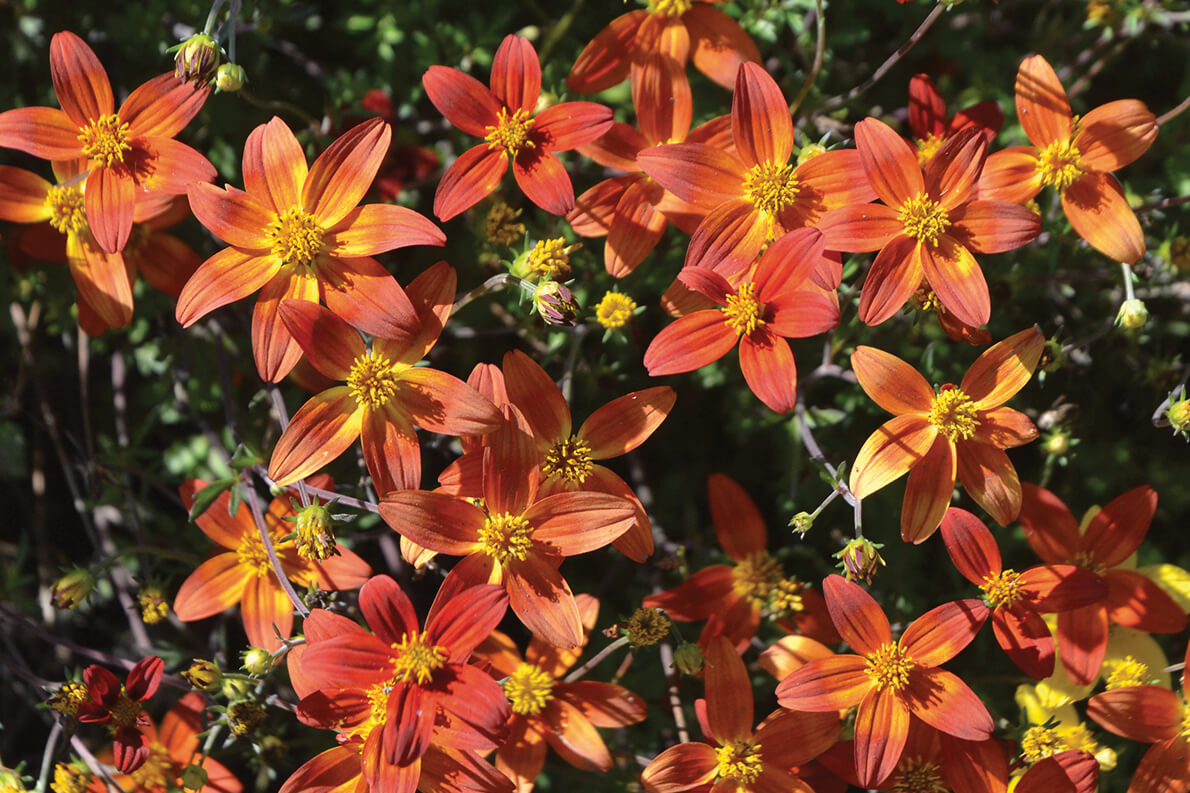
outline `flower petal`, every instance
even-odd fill
[[[1055,657],[1053,637],[1047,624],[1037,612],[1024,608],[997,608],[992,615],[993,629],[997,642],[1015,664],[1033,679],[1042,680],[1053,674]]]
[[[1094,604],[1080,608],[1059,613],[1057,624],[1058,647],[1063,666],[1071,681],[1078,685],[1087,685],[1093,683],[1099,673],[1107,647],[1109,621],[1107,608],[1101,604]]]
[[[891,774],[898,764],[908,737],[910,713],[899,697],[888,691],[874,689],[860,704],[856,714],[854,756],[857,775],[861,787],[874,788]]]
[[[1042,560],[1052,563],[1071,562],[1082,547],[1078,523],[1063,502],[1050,491],[1029,483],[1022,483],[1022,505],[1019,517],[1027,541]]]
[[[79,135],[79,126],[61,110],[45,107],[26,107],[9,110],[0,114],[0,147],[15,149],[43,159],[58,160],[68,160],[83,156]]]
[[[485,584],[466,588],[460,592],[455,593],[439,606],[437,600],[426,621],[426,636],[434,642],[448,649],[451,663],[462,663],[477,645],[491,634],[504,616],[508,603],[507,593],[500,587]]]
[[[1146,152],[1156,138],[1158,130],[1155,116],[1142,101],[1130,100],[1113,101],[1095,108],[1080,119],[1079,129],[1072,143],[1081,155],[1081,166],[1088,170],[1105,172],[1116,170],[1133,162]]]
[[[738,483],[726,475],[715,473],[708,477],[708,494],[713,526],[721,547],[730,558],[737,562],[764,551],[767,545],[767,533],[764,521],[755,503]]]
[[[797,375],[794,357],[788,342],[783,338],[771,333],[763,333],[758,331],[741,337],[739,351],[740,366],[746,382],[755,396],[776,413],[786,413],[793,410],[797,402]]]
[[[417,212],[392,204],[370,204],[352,209],[335,227],[328,229],[324,241],[329,253],[336,256],[351,257],[369,256],[412,245],[428,245],[441,246],[445,244],[445,236],[437,226]]]
[[[1090,698],[1087,704],[1087,715],[1102,727],[1117,735],[1136,741],[1154,743],[1172,738],[1178,734],[1181,727],[1183,707],[1175,693],[1159,685],[1143,685],[1126,687],[1102,692]]]
[[[693,109],[691,91],[684,64],[659,50],[641,51],[632,64],[631,83],[633,106],[637,113],[637,122],[645,139],[645,146],[637,146],[636,151],[654,143],[685,140],[690,130]]]
[[[1020,146],[1005,149],[992,154],[987,158],[982,173],[979,188],[980,199],[1005,202],[1022,205],[1034,198],[1042,188],[1041,174],[1038,150],[1031,146]]]
[[[727,565],[713,565],[693,573],[684,583],[672,589],[646,596],[642,604],[650,608],[661,608],[672,619],[685,622],[704,620],[726,600],[733,596],[733,579],[732,568]]]
[[[1029,328],[1013,335],[994,345],[980,355],[963,377],[960,389],[971,398],[979,409],[987,409],[1000,406],[1019,391],[1029,381],[1038,362],[1046,340],[1036,328]]]
[[[881,120],[870,117],[859,122],[855,128],[856,145],[871,186],[882,201],[891,208],[898,209],[905,201],[925,192],[925,184],[916,153],[906,141]]]
[[[475,435],[497,430],[502,424],[502,416],[488,399],[460,380],[444,372],[427,367],[415,367],[402,372],[397,397],[404,410],[417,425],[434,432],[456,435]]]
[[[542,445],[551,445],[571,437],[572,425],[570,411],[562,392],[542,367],[526,354],[518,350],[512,350],[504,354],[503,368],[508,396],[521,412],[532,430],[534,438]]]
[[[280,268],[280,263],[273,256],[263,256],[233,248],[225,248],[206,260],[186,283],[178,299],[176,318],[183,327],[188,327],[213,310],[252,294],[271,280]]]
[[[1030,142],[1040,149],[1056,141],[1065,141],[1070,138],[1073,124],[1072,114],[1065,91],[1052,67],[1042,55],[1033,55],[1023,60],[1017,74],[1015,86],[1015,99],[1019,120]]]
[[[400,534],[423,546],[440,552],[458,556],[470,554],[477,548],[478,534],[485,524],[484,514],[476,507],[466,501],[441,493],[413,490],[403,490],[389,493],[382,497],[378,510],[382,518]]]
[[[87,178],[84,198],[87,220],[92,233],[102,249],[113,254],[123,249],[130,235],[134,210],[136,186],[132,178],[123,172],[114,168],[95,168]]]
[[[513,163],[513,173],[517,183],[527,198],[542,209],[555,215],[564,216],[574,208],[574,196],[572,184],[565,168],[556,156],[539,148],[523,149]]]
[[[252,323],[252,337],[253,353],[259,375],[267,382],[278,382],[288,374],[301,358],[303,352],[286,327],[279,312],[279,304],[288,299],[318,301],[318,281],[303,268],[287,267],[279,272],[262,288],[253,312]]]
[[[559,699],[563,699],[575,706],[594,724],[601,727],[623,727],[643,721],[646,715],[646,705],[640,697],[620,686],[603,682],[587,680],[555,686],[555,694]]]
[[[941,532],[948,554],[958,570],[967,580],[979,586],[991,576],[995,576],[1003,571],[1002,558],[993,536],[984,523],[971,513],[961,508],[952,507],[947,510],[941,524]]]
[[[917,667],[910,674],[909,685],[903,693],[907,704],[913,714],[934,728],[960,739],[978,741],[990,738],[994,727],[991,717],[981,700],[959,677],[943,669]]]
[[[946,309],[964,324],[978,327],[987,323],[991,313],[990,297],[986,281],[979,265],[969,250],[949,234],[944,234],[936,245],[920,244],[919,249],[924,273],[927,281]]]
[[[641,774],[641,781],[647,793],[686,793],[690,791],[708,789],[716,774],[717,763],[715,751],[710,745],[703,743],[681,743],[664,750],[649,763]]]
[[[1002,526],[1006,526],[1019,516],[1022,498],[1019,478],[1011,462],[1003,451],[990,444],[960,439],[957,443],[958,478],[970,496]]]
[[[1134,265],[1143,256],[1145,249],[1144,235],[1134,212],[1129,205],[1117,181],[1110,174],[1090,172],[1082,176],[1062,192],[1062,205],[1068,219],[1076,232],[1097,250],[1116,261]]]
[[[121,121],[129,124],[129,135],[133,137],[150,137],[173,138],[199,113],[210,94],[210,88],[195,82],[181,80],[172,72],[167,72],[151,79],[134,89],[121,106],[118,114]]]
[[[243,176],[246,190],[255,200],[268,205],[277,215],[301,204],[302,187],[307,177],[308,169],[305,153],[287,124],[275,115],[270,121],[255,128],[246,141],[243,156]]]
[[[538,100],[541,84],[541,69],[537,54],[531,42],[519,36],[507,35],[494,55],[491,72],[491,89],[496,98],[511,110],[532,111]]]
[[[282,646],[281,638],[288,638],[292,633],[294,607],[270,570],[264,577],[250,578],[244,591],[241,603],[241,615],[250,645],[273,652]]]
[[[788,103],[773,78],[758,63],[743,63],[736,76],[732,108],[733,132],[735,144],[745,166],[751,167],[763,164],[785,164],[789,159],[793,145],[793,126]]]
[[[1112,622],[1148,633],[1179,633],[1186,627],[1187,615],[1173,598],[1155,583],[1140,573],[1129,570],[1118,569],[1107,571],[1104,576],[1109,588],[1108,599],[1109,617]]]
[[[900,646],[917,664],[927,667],[935,667],[950,660],[972,642],[987,618],[988,609],[978,599],[967,599],[945,603],[932,609],[914,620],[905,630],[900,639]]]
[[[391,137],[391,128],[383,119],[373,118],[354,127],[335,140],[315,161],[310,169],[302,188],[302,207],[324,228],[333,227],[356,207],[369,188],[388,150]]]
[[[869,437],[857,455],[850,476],[849,486],[856,498],[865,498],[904,475],[926,456],[938,435],[937,430],[920,415],[904,415],[894,417],[879,428]]]
[[[643,362],[651,377],[692,371],[719,359],[735,346],[740,336],[725,324],[722,312],[715,310],[704,310],[683,316],[663,329],[651,342],[645,353]]]
[[[1019,205],[1002,201],[974,200],[956,209],[949,214],[953,225],[948,234],[975,253],[999,253],[1019,249],[1039,236],[1041,227],[1039,216],[1031,210]]]
[[[922,141],[931,136],[942,137],[946,131],[947,116],[945,102],[929,74],[919,73],[911,78],[909,85],[908,121],[914,137]]]
[[[902,508],[900,525],[902,538],[905,542],[920,543],[929,538],[938,527],[950,503],[957,473],[956,455],[953,443],[943,435],[938,434],[927,455],[913,466],[908,478]]]
[[[776,689],[779,705],[794,711],[833,712],[858,705],[872,687],[872,681],[867,672],[867,663],[864,658],[854,655],[831,656],[813,660],[797,669],[780,681]]]
[[[249,571],[239,563],[235,553],[220,553],[202,563],[183,583],[174,599],[173,609],[178,619],[184,622],[194,621],[218,614],[240,601],[248,581]]]
[[[504,580],[512,610],[526,627],[536,635],[562,649],[579,646],[583,638],[581,619],[570,588],[557,569],[536,554],[531,554],[523,560],[510,560]]]
[[[34,223],[50,219],[50,212],[45,203],[52,185],[40,176],[24,169],[10,166],[0,166],[0,219],[18,223]]]
[[[429,100],[451,124],[470,135],[483,138],[497,125],[501,104],[493,93],[477,79],[454,68],[433,65],[423,74],[422,83]]]
[[[708,211],[728,200],[741,197],[746,168],[739,159],[716,147],[700,143],[677,143],[658,146],[639,152],[636,162],[645,173],[675,195]]]
[[[705,659],[704,676],[706,691],[706,711],[711,737],[722,745],[751,737],[754,718],[753,691],[743,662],[730,641],[721,635],[710,640],[704,650]]]
[[[613,117],[611,109],[601,104],[575,101],[556,104],[546,109],[536,116],[533,131],[543,136],[548,145],[549,152],[568,151],[582,145],[593,141],[605,134],[612,125]]]
[[[930,159],[924,170],[924,178],[928,194],[938,201],[942,209],[949,212],[964,205],[974,197],[982,169],[987,156],[987,142],[981,131],[975,128],[969,128],[951,135]]]
[[[399,643],[410,634],[417,634],[419,627],[418,618],[411,601],[401,587],[388,575],[377,575],[364,584],[359,593],[359,606],[366,622],[380,640],[389,643]]]
[[[922,375],[900,358],[876,348],[860,345],[850,357],[852,368],[859,383],[867,395],[881,407],[894,415],[929,412],[935,393]]]
[[[656,207],[664,193],[663,189],[651,180],[642,178],[637,180],[625,190],[614,208],[605,249],[605,268],[613,277],[620,278],[627,276],[655,249],[669,224],[669,218]]]
[[[878,250],[884,247],[904,231],[904,224],[898,217],[896,210],[881,204],[854,204],[833,209],[822,216],[816,227],[825,237],[828,250],[858,253]]]
[[[1101,508],[1086,526],[1082,541],[1085,548],[1091,551],[1094,563],[1104,568],[1116,567],[1137,550],[1147,533],[1156,511],[1158,497],[1156,491],[1145,484],[1117,496]]]
[[[230,245],[262,253],[270,250],[271,244],[266,232],[270,225],[276,221],[276,213],[260,204],[248,193],[232,188],[221,189],[211,184],[201,183],[190,184],[187,194],[191,211],[203,226],[217,237]]]
[[[694,3],[681,15],[681,19],[689,34],[692,47],[691,59],[698,70],[724,88],[732,89],[740,67],[745,62],[760,63],[761,57],[755,43],[736,21],[715,7],[700,3]]]
[[[50,64],[55,93],[62,108],[76,127],[83,127],[114,110],[114,100],[109,80],[101,63],[90,47],[75,34],[69,31],[61,31],[53,35],[50,44]]]
[[[370,257],[345,257],[323,256],[316,260],[315,272],[327,307],[350,325],[379,338],[401,346],[408,345],[419,334],[421,322],[409,298],[393,276],[377,261]],[[311,296],[305,299],[317,299]]]
[[[322,374],[332,380],[346,381],[357,359],[368,354],[361,336],[346,323],[321,305],[305,300],[283,300],[279,307],[279,312],[288,329],[314,367]]]
[[[380,493],[421,487],[421,470],[420,447],[416,432],[405,413],[391,403],[379,410],[365,410],[360,431],[361,446],[365,463],[374,480],[376,490]]]
[[[891,629],[887,618],[874,599],[860,586],[837,575],[830,575],[823,580],[823,592],[831,618],[843,640],[861,655],[869,655],[875,652],[882,646],[891,642]]]
[[[843,727],[837,713],[827,712],[795,712],[787,710],[778,710],[763,721],[756,731],[755,740],[764,759],[784,768],[804,765],[835,744]]]
[[[339,386],[325,391],[306,402],[293,417],[279,439],[269,462],[269,477],[280,486],[292,484],[317,471],[348,448],[359,437],[363,414],[346,386]]]
[[[606,403],[590,415],[576,434],[588,444],[592,459],[605,459],[627,453],[638,447],[653,434],[668,415],[676,400],[676,392],[666,385],[632,392]]]
[[[635,509],[631,502],[617,496],[590,492],[571,492],[548,496],[531,505],[522,515],[534,528],[532,536],[535,543],[542,543],[547,546],[551,555],[570,556],[588,552],[605,546],[624,533],[635,520]]]
[[[860,318],[868,325],[879,325],[900,310],[920,286],[924,273],[922,261],[922,246],[913,238],[902,235],[894,238],[883,247],[877,256],[867,274],[861,292],[859,308]]]

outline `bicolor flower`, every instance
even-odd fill
[[[963,323],[977,327],[989,321],[991,307],[987,284],[974,254],[1002,253],[1022,247],[1040,234],[1040,223],[1035,213],[1016,204],[980,197],[977,187],[987,154],[987,141],[977,128],[967,128],[947,140],[923,167],[914,149],[885,123],[869,117],[855,126],[856,144],[866,177],[883,204],[855,204],[830,211],[818,222],[829,249],[855,253],[879,251],[864,281],[859,307],[860,318],[869,325],[878,325],[900,310],[925,280],[943,305]]]
[[[185,193],[190,183],[211,182],[217,171],[199,152],[173,139],[202,108],[210,88],[179,80],[172,72],[160,75],[135,89],[116,111],[113,92],[105,70],[92,50],[75,34],[63,30],[52,37],[50,48],[51,74],[61,110],[43,107],[18,108],[0,113],[0,147],[13,148],[47,160],[60,161],[85,159],[88,172],[84,199],[86,220],[100,248],[109,254],[121,251],[129,237],[138,192]]]
[[[564,102],[535,114],[541,87],[541,67],[535,50],[529,40],[509,34],[500,45],[493,59],[490,89],[463,72],[444,66],[431,66],[423,77],[423,87],[434,106],[455,126],[470,135],[484,138],[485,142],[467,150],[447,168],[440,181],[434,198],[434,214],[444,222],[467,210],[494,191],[511,165],[518,186],[533,203],[551,214],[564,215],[574,207],[574,190],[564,167],[554,153],[569,150],[600,137],[612,124],[612,111],[603,105],[587,102]]]
[[[957,387],[949,383],[935,391],[917,371],[896,356],[871,347],[859,346],[850,359],[860,386],[876,403],[895,416],[869,437],[856,457],[850,476],[850,488],[857,498],[863,499],[909,472],[901,517],[901,535],[905,541],[920,543],[933,534],[948,507],[957,477],[972,498],[1001,525],[1006,525],[1020,513],[1021,486],[1014,467],[1003,450],[1022,445],[1036,438],[1037,428],[1026,415],[1002,405],[1029,381],[1040,358],[1045,338],[1032,327],[995,344],[979,356]]]
[[[957,676],[938,667],[952,658],[970,643],[983,623],[976,615],[977,601],[957,601],[941,605],[911,622],[898,641],[893,641],[889,621],[875,601],[859,586],[833,574],[822,582],[826,602],[837,631],[857,655],[839,655],[812,661],[782,680],[776,689],[780,706],[797,711],[832,712],[856,706],[854,756],[860,786],[870,788],[894,773],[908,740],[911,719],[918,719],[946,734],[967,741],[984,741],[992,735],[993,721],[977,695]]]
[[[417,315],[397,281],[372,255],[411,245],[444,245],[445,237],[435,225],[412,210],[390,204],[357,205],[370,186],[387,152],[392,130],[378,117],[354,127],[331,144],[308,169],[302,147],[285,123],[276,117],[252,130],[242,155],[245,190],[202,184],[191,185],[188,194],[192,210],[200,222],[229,245],[202,264],[180,293],[176,316],[186,328],[215,309],[261,290],[251,320],[253,351],[260,378],[273,383],[282,379],[301,358],[301,349],[281,317],[278,305],[287,298],[324,304],[341,319],[370,334],[391,339],[409,339],[418,333]]]
[[[1058,189],[1064,211],[1075,231],[1096,249],[1115,260],[1133,265],[1146,251],[1143,231],[1118,182],[1110,173],[1138,159],[1153,143],[1159,130],[1154,114],[1139,100],[1118,100],[1104,104],[1077,118],[1073,115],[1064,89],[1050,64],[1040,55],[1030,56],[1021,63],[1016,80],[1016,106],[1019,120],[1032,146],[1012,147],[989,157],[979,185],[980,198],[1024,204],[1036,196],[1044,186]]]
[[[156,656],[149,656],[137,662],[128,673],[126,683],[122,685],[113,673],[100,665],[91,665],[84,670],[83,679],[89,698],[77,706],[77,717],[80,722],[105,724],[112,734],[115,766],[122,773],[131,774],[144,765],[150,756],[150,743],[143,730],[150,724],[149,717],[143,710],[142,703],[154,696],[160,684],[164,666],[162,659]]]

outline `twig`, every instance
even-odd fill
[[[521,280],[508,273],[500,273],[490,277],[480,285],[465,293],[454,301],[451,311],[452,316],[475,299],[483,295],[500,290],[509,282]]]
[[[249,478],[245,476],[248,502],[263,545],[269,558],[272,569],[280,584],[299,614],[304,618],[311,612],[302,600],[293,587],[281,564],[257,499],[256,492]]]
[[[1185,195],[1166,199],[1148,204],[1143,205],[1134,211],[1138,214],[1163,209],[1184,204],[1190,202],[1190,195]]]
[[[87,748],[78,735],[72,735],[70,739],[72,747],[93,774],[102,778],[109,793],[123,793],[123,789],[119,786],[110,774],[105,766],[99,763]]]
[[[853,507],[854,515],[854,525],[857,538],[862,538],[862,502],[854,496],[847,484],[839,478],[837,469],[830,463],[826,459],[811,431],[806,420],[804,400],[799,399],[795,410],[799,428],[799,436],[811,459],[825,469],[835,484],[835,490]]]
[[[589,671],[613,653],[629,643],[629,636],[621,636],[600,651],[580,667],[574,670],[564,678],[564,682],[569,683],[574,682],[580,679]]]
[[[58,740],[62,732],[62,726],[61,721],[55,721],[47,740],[40,768],[38,780],[36,784],[36,793],[45,793],[48,787],[50,772],[53,767],[53,758],[56,752]]]
[[[659,646],[659,654],[667,684],[667,697],[678,733],[678,739],[680,743],[686,743],[690,740],[679,691],[680,675],[674,662],[673,649],[669,642],[662,642]]]
[[[796,97],[790,105],[791,116],[795,114],[816,81],[822,66],[824,57],[826,34],[823,0],[815,0],[816,32],[816,45],[815,54],[810,71]]]
[[[1190,107],[1190,97],[1188,97],[1171,110],[1156,119],[1156,124],[1161,127],[1179,115]]]

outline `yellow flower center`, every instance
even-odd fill
[[[351,394],[359,405],[375,410],[379,409],[395,397],[398,387],[399,373],[408,368],[407,364],[394,364],[384,355],[375,351],[356,358],[348,375],[347,382]]]
[[[1106,682],[1107,690],[1145,685],[1150,682],[1152,678],[1147,665],[1128,654],[1124,659],[1110,664],[1112,668]]]
[[[762,761],[758,747],[750,741],[731,741],[726,744],[716,748],[717,772],[718,778],[731,780],[743,785],[751,785],[760,774],[762,769]]]
[[[944,310],[940,300],[932,289],[924,282],[915,293],[913,297],[914,302],[920,311],[933,311],[938,312]]]
[[[253,572],[258,579],[269,575],[272,567],[266,550],[258,533],[253,531],[246,533],[241,539],[236,549],[237,563]]]
[[[361,723],[348,731],[350,736],[364,742],[375,728],[385,723],[389,696],[395,684],[396,678],[374,684],[366,690],[369,706],[368,717]],[[346,723],[340,722],[337,728],[344,729]]]
[[[692,0],[650,0],[649,5],[650,13],[670,16],[679,16],[689,10],[692,5]]]
[[[502,513],[488,517],[483,528],[479,532],[478,539],[483,552],[503,565],[510,559],[521,560],[525,559],[532,545],[532,528],[524,517],[507,513]]]
[[[50,214],[49,222],[53,228],[63,234],[77,234],[87,227],[83,192],[74,186],[52,186],[46,194],[45,205]]]
[[[783,617],[804,611],[804,601],[802,593],[805,589],[805,585],[796,579],[780,578],[769,592],[768,606],[772,614],[778,617]]]
[[[961,389],[951,386],[945,386],[934,398],[927,417],[929,422],[952,441],[972,438],[979,424],[976,405]]]
[[[771,216],[776,215],[795,202],[800,189],[797,178],[793,175],[794,167],[790,164],[762,163],[752,167],[746,175],[743,185],[745,197],[760,211]]]
[[[1190,708],[1184,708],[1184,712],[1179,736],[1185,739],[1190,739]]]
[[[121,122],[117,114],[105,114],[99,118],[91,121],[81,129],[78,139],[82,144],[82,151],[90,159],[107,167],[123,162],[125,153],[132,148],[128,140],[129,123]]]
[[[135,701],[128,697],[126,691],[122,688],[117,700],[109,709],[110,720],[109,725],[112,729],[135,725],[142,708],[140,702]]]
[[[1088,550],[1081,550],[1076,552],[1071,563],[1073,564],[1101,575],[1105,572],[1106,568],[1102,565],[1095,561],[1093,552]],[[1082,526],[1079,531],[1083,530]]]
[[[401,642],[390,645],[397,654],[392,660],[394,675],[390,683],[413,681],[422,686],[430,681],[434,671],[444,666],[449,655],[445,648],[437,645],[430,645],[424,635],[408,634]]]
[[[1042,726],[1035,726],[1029,728],[1021,740],[1020,745],[1022,758],[1028,763],[1033,764],[1068,748],[1055,729]]]
[[[1093,755],[1097,755],[1101,748],[1085,724],[1080,723],[1072,727],[1059,727],[1060,735],[1064,749],[1084,751]]]
[[[65,683],[55,691],[49,701],[50,707],[63,715],[72,717],[76,715],[79,705],[87,701],[90,697],[87,687],[83,683],[76,681],[70,681]]]
[[[1022,592],[1019,580],[1020,575],[1010,568],[998,574],[987,576],[980,587],[984,594],[984,600],[987,605],[992,608],[1010,607],[1026,597],[1026,593]]]
[[[866,656],[867,673],[874,686],[879,690],[889,688],[896,693],[908,686],[910,672],[915,666],[902,648],[895,641],[881,645],[875,652]]]
[[[142,621],[150,625],[157,624],[169,617],[170,605],[160,590],[153,588],[142,590],[138,595],[138,603],[142,613]]]
[[[899,761],[895,774],[895,781],[891,790],[906,793],[946,793],[950,788],[943,782],[940,766],[919,757],[904,757]]]
[[[528,255],[526,262],[528,271],[544,279],[551,280],[564,280],[569,277],[571,269],[569,255],[581,245],[567,245],[565,239],[560,237],[538,241]]]
[[[175,763],[168,750],[164,745],[158,742],[153,742],[149,748],[149,757],[142,766],[130,775],[138,788],[148,791],[164,791],[168,789],[177,787],[178,764]]]
[[[283,263],[294,265],[308,265],[322,252],[324,245],[324,230],[311,215],[298,207],[291,207],[271,222],[265,232],[270,244],[272,254]]]
[[[1081,152],[1068,141],[1055,141],[1044,148],[1038,155],[1037,170],[1040,175],[1043,185],[1052,186],[1061,191],[1067,188],[1083,174]]]
[[[556,476],[564,479],[569,483],[583,483],[594,467],[590,456],[590,447],[585,441],[577,437],[571,437],[556,444],[547,452],[542,471],[547,478]]]
[[[781,579],[783,571],[779,561],[773,558],[765,551],[749,555],[732,567],[732,583],[735,593],[745,598],[755,606],[759,607],[766,603],[771,592]]]
[[[755,288],[753,283],[746,282],[741,284],[736,293],[727,295],[726,300],[726,305],[720,309],[726,316],[725,322],[729,328],[741,335],[750,334],[759,326],[766,324],[763,318],[764,306],[756,300],[754,296]]]
[[[932,134],[923,139],[916,139],[916,143],[918,148],[918,157],[919,165],[924,168],[943,143],[946,138]]]
[[[905,234],[931,246],[936,246],[938,239],[951,225],[948,215],[939,202],[931,200],[925,193],[920,193],[903,204],[898,214],[898,219],[903,223]]]
[[[70,763],[57,763],[54,768],[52,781],[50,787],[53,793],[85,793],[91,779],[91,773]],[[19,790],[25,790],[22,786]]]
[[[552,691],[554,680],[537,665],[522,662],[513,674],[503,681],[502,686],[514,713],[527,716],[536,716],[553,697]]]
[[[529,133],[534,121],[526,110],[519,109],[509,114],[508,109],[502,107],[499,112],[497,125],[484,127],[488,132],[485,138],[491,149],[503,149],[510,158],[515,158],[522,148],[535,148],[535,143],[529,139]]]
[[[596,307],[596,319],[605,329],[612,330],[620,328],[627,324],[637,306],[634,300],[622,293],[614,292],[607,292]]]

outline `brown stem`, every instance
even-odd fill
[[[265,521],[253,486],[249,477],[244,476],[249,506],[274,573],[283,589],[298,613],[304,618],[310,613],[309,609],[298,595],[283,568],[278,557]]]

